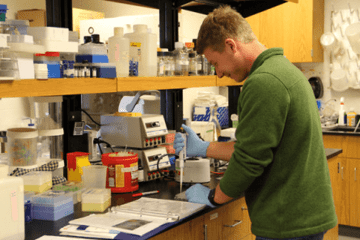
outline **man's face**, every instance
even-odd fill
[[[218,77],[221,78],[224,76],[228,77],[236,81],[236,82],[240,82],[244,80],[246,78],[245,74],[245,70],[241,68],[241,56],[240,54],[236,54],[232,51],[231,46],[225,46],[225,47],[224,51],[220,53],[220,52],[212,50],[211,48],[206,48],[204,52],[204,54],[208,61],[215,67],[216,71]]]

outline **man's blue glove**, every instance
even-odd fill
[[[210,143],[205,141],[201,140],[197,135],[191,128],[186,126],[187,125],[182,124],[183,129],[187,132],[188,136],[187,137],[187,141],[186,152],[188,157],[206,157],[206,155],[207,149]],[[183,149],[184,145],[184,140],[181,134],[180,133],[176,133],[174,143],[174,147],[176,155],[178,155],[181,150]]]
[[[195,184],[195,185],[186,190],[185,194],[188,201],[189,202],[204,204],[213,208],[215,208],[215,206],[209,201],[208,197],[211,190],[208,188],[200,184]]]

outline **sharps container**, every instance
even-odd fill
[[[25,239],[25,229],[24,206],[24,196],[23,179],[16,177],[8,177],[9,166],[2,164],[0,167],[0,214],[1,212],[0,223],[1,228],[0,233],[0,239],[5,240],[21,240]]]
[[[130,192],[138,190],[139,187],[138,182],[138,154],[131,152],[119,152],[115,153],[107,153],[102,155],[102,159],[103,165],[107,166],[106,187],[111,189],[111,192],[116,193]]]
[[[37,143],[38,133],[37,129],[29,128],[12,128],[7,130],[8,144],[9,158],[8,156],[10,166],[29,166],[36,165],[37,161]]]

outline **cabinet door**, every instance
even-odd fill
[[[350,191],[350,201],[349,205],[350,209],[349,208],[350,214],[350,226],[359,227],[360,227],[360,159],[348,159],[349,163],[349,169],[350,175],[349,173]]]
[[[149,239],[154,240],[163,240],[167,239],[178,240],[205,240],[204,235],[205,237],[204,230],[204,216],[199,217],[175,227],[151,238]]]
[[[338,135],[332,135],[324,134],[323,137],[324,148],[331,148],[342,149],[342,153],[336,156],[343,158],[346,158],[347,156],[347,140],[346,136]]]
[[[241,239],[247,235],[248,235],[248,225],[245,221],[244,223],[243,211],[245,211],[241,208],[244,208],[245,199],[244,197],[236,201],[232,202],[227,205],[226,213],[224,214],[223,229],[222,239]]]
[[[204,218],[205,240],[218,240],[222,239],[222,228],[223,220],[226,214],[227,210],[227,205],[225,205],[210,212],[204,215],[205,219]]]

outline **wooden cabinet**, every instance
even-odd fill
[[[248,215],[244,197],[243,197],[220,207],[215,209],[207,213],[164,232],[154,237],[150,238],[152,240],[174,239],[175,240],[221,240],[238,239],[251,240],[250,220]]]
[[[247,18],[259,40],[263,44],[268,48],[277,47],[283,47],[285,56],[292,62],[323,62],[323,50],[320,43],[320,38],[324,31],[324,0],[301,0],[297,3],[288,2],[278,6],[249,17]]]
[[[336,211],[339,224],[356,227],[360,227],[360,172],[360,151],[359,146],[360,140],[360,136],[332,135],[323,135],[324,143],[324,147],[343,148],[343,153],[333,160],[329,160],[329,167],[331,175]]]

